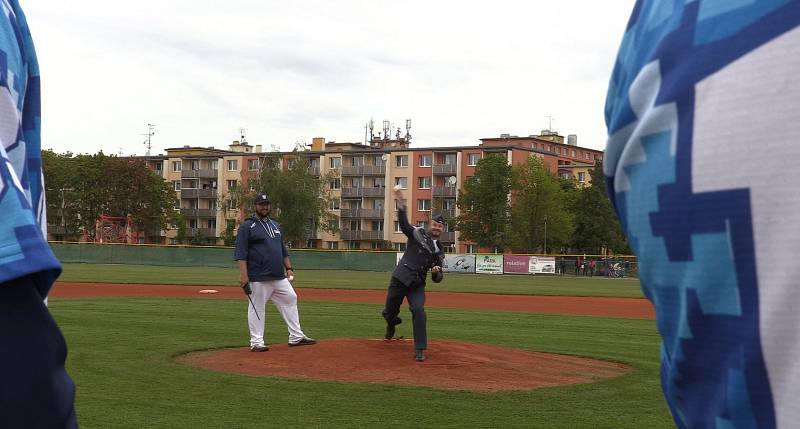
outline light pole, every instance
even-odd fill
[[[546,256],[547,252],[547,217],[545,214],[544,219],[544,253]]]

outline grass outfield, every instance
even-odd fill
[[[171,357],[193,350],[247,345],[246,301],[185,299],[52,299],[49,304],[69,343],[68,369],[77,384],[77,414],[81,427],[157,428],[332,427],[533,427],[566,428],[646,428],[673,427],[660,391],[658,377],[659,342],[653,321],[560,316],[428,308],[430,338],[453,339],[533,350],[594,357],[627,363],[633,371],[621,377],[590,384],[517,392],[481,394],[384,385],[289,380],[224,374],[175,364]],[[383,333],[380,305],[300,302],[304,330],[320,340],[341,337],[376,338]],[[286,330],[273,305],[268,306],[267,338],[271,342],[285,342]],[[399,335],[411,336],[409,323],[398,326]],[[405,307],[402,316],[410,318]]]
[[[642,297],[638,279],[609,279],[598,277],[506,275],[501,276],[458,274],[449,274],[441,284],[429,283],[429,291],[470,292],[530,295]],[[206,285],[214,286],[235,285],[238,279],[238,270],[231,268],[192,267],[175,267],[131,265],[75,264],[64,264],[64,271],[59,280],[67,282],[91,282]],[[295,287],[386,290],[390,273],[355,271],[301,270],[296,273]]]

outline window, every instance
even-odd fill
[[[406,243],[394,243],[394,249],[400,252],[404,252],[406,249]]]
[[[407,189],[407,177],[396,177],[395,180],[395,186],[400,185],[402,189]]]
[[[329,189],[334,190],[342,189],[341,188],[341,179],[339,178],[334,178],[329,181]]]
[[[328,223],[328,230],[333,231],[338,230],[339,228],[339,221],[338,219],[336,220],[329,220]]]
[[[227,201],[227,209],[230,210],[236,210],[237,208],[237,203],[235,199],[232,199]]]
[[[589,153],[585,153],[585,158],[587,159],[591,159],[591,157]]]
[[[585,180],[585,173],[583,172],[579,172],[578,175],[578,181],[580,182],[584,182]]]
[[[454,199],[447,199],[443,200],[443,208],[446,210],[452,210],[456,208],[456,200]]]
[[[375,156],[374,159],[374,165],[377,166],[385,166],[385,161],[383,158],[383,156]]]
[[[353,231],[357,231],[361,230],[361,227],[360,220],[351,220],[349,224],[349,230]]]
[[[335,170],[340,169],[341,165],[341,157],[332,157],[329,162],[330,168],[331,169]]]
[[[259,160],[257,159],[252,159],[248,160],[248,170],[253,171],[258,170],[259,166]]]
[[[179,200],[175,200],[174,205],[174,209],[176,210],[180,210],[180,202]]]
[[[422,167],[430,167],[432,163],[432,156],[430,155],[420,155],[419,158],[419,166]]]
[[[468,157],[468,165],[471,166],[476,166],[481,157],[482,156],[478,153],[473,153],[475,154],[469,154]]]
[[[176,191],[180,191],[181,189],[181,182],[179,181],[174,181],[174,190]]]
[[[444,160],[444,164],[447,165],[456,165],[457,163],[457,155],[455,154],[445,154]]]
[[[351,181],[352,188],[361,188],[362,186],[362,182],[361,178],[352,178]]]
[[[399,233],[403,232],[402,231],[400,227],[400,225],[399,221],[394,221],[394,232]]]
[[[230,171],[234,171],[238,170],[238,160],[228,160],[227,163],[227,170]]]
[[[234,189],[237,185],[238,184],[237,180],[227,180],[227,190],[230,191]]]
[[[189,222],[189,228],[197,228],[197,220],[195,219],[190,219]]]
[[[181,170],[181,165],[182,165],[181,161],[173,161],[172,164],[174,173],[175,172],[180,172]]]
[[[374,250],[382,250],[382,242],[372,242],[371,245],[371,249]]]
[[[339,247],[338,246],[339,243],[335,241],[330,241],[328,242],[327,243],[327,249],[332,250],[338,250]]]
[[[431,200],[429,199],[419,199],[418,202],[417,207],[418,211],[430,211],[431,209]]]
[[[207,228],[212,229],[216,229],[216,220],[215,220],[212,219],[207,221]]]
[[[348,248],[351,250],[358,250],[360,247],[360,242],[356,241],[349,241],[348,244]]]
[[[340,208],[340,199],[336,198],[329,200],[329,209],[332,210],[339,210]]]
[[[431,177],[419,177],[418,180],[418,185],[419,189],[430,189],[431,187]]]
[[[357,157],[354,157],[350,158],[350,166],[361,166],[364,164],[364,160],[363,157],[359,157],[361,156]]]
[[[572,150],[572,157],[577,157],[577,153],[576,150]]]
[[[375,177],[373,183],[373,187],[377,188],[381,188],[385,187],[385,178],[383,177]]]
[[[428,225],[428,222],[426,221],[419,221],[417,224],[418,227],[425,229],[427,229]]]
[[[407,167],[408,165],[408,155],[399,155],[395,157],[396,161],[396,166],[399,167]]]
[[[466,253],[477,253],[478,249],[478,246],[474,244],[467,244],[466,247]]]
[[[211,160],[210,162],[210,166],[211,170],[215,170],[214,171],[218,170],[218,160]]]
[[[382,221],[373,221],[372,224],[372,230],[375,231],[383,231],[384,229],[384,221],[380,220]]]

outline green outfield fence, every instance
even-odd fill
[[[175,246],[153,245],[50,242],[51,247],[60,261],[66,263],[124,264],[166,266],[236,267],[232,247],[204,246]],[[293,266],[299,269],[319,269],[369,271],[390,271],[396,266],[396,252],[392,251],[379,252],[373,251],[336,251],[305,249],[291,249],[291,257]]]
[[[236,267],[232,247],[208,246],[79,243],[75,242],[50,242],[51,247],[60,261],[64,263],[120,264],[164,266],[209,267]],[[370,271],[388,272],[394,269],[399,254],[395,251],[291,249],[292,265],[299,269]],[[555,275],[629,277],[638,277],[638,267],[635,257],[624,256],[611,258],[598,255],[548,255],[556,260]],[[538,255],[502,255],[509,258]],[[595,270],[589,268],[589,260],[595,260]],[[471,272],[475,272],[474,265]]]

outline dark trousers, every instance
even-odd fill
[[[426,314],[424,309],[425,299],[425,295],[424,284],[412,283],[411,286],[406,286],[394,277],[392,277],[388,290],[383,316],[388,324],[393,325],[398,325],[401,321],[398,316],[403,299],[407,298],[412,316],[413,332],[415,345],[415,349],[420,350],[427,349]]]
[[[65,341],[54,320],[46,307],[31,276],[0,284],[0,428],[77,428],[74,406],[75,386],[63,367],[67,353]]]

